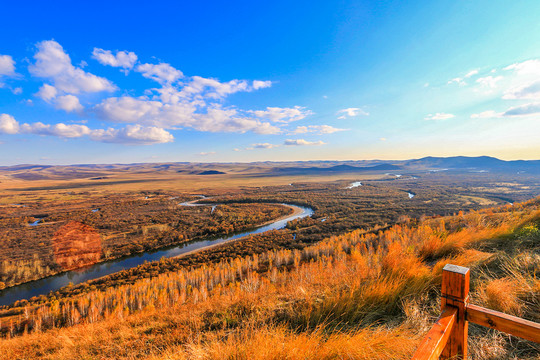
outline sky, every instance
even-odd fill
[[[164,1],[151,3],[139,1],[32,1],[3,3],[0,27],[0,165],[165,162],[228,162],[326,160],[405,159],[427,156],[493,156],[503,159],[540,159],[540,1],[288,1]]]

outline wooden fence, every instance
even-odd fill
[[[470,272],[468,268],[448,264],[443,268],[442,283],[442,293],[441,300],[442,314],[423,340],[414,355],[413,360],[458,359],[467,359],[467,348],[468,322],[470,322],[494,329],[535,342],[540,343],[540,324],[496,311],[477,306],[469,303],[469,290]]]

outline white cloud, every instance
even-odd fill
[[[249,112],[260,118],[274,122],[281,123],[287,123],[295,121],[301,120],[314,113],[312,111],[308,110],[304,107],[296,106],[292,108],[268,107],[267,106],[266,110],[261,110],[251,111]]]
[[[216,154],[216,152],[212,151],[210,152],[201,152],[197,155],[204,156],[208,156]]]
[[[35,95],[46,101],[50,101],[56,97],[58,92],[57,91],[55,87],[47,84],[43,84],[40,88],[37,94]]]
[[[370,114],[359,108],[346,108],[338,111],[337,114],[340,115],[337,119],[345,119],[348,117],[363,116],[367,116]]]
[[[12,93],[16,95],[22,94],[23,90],[22,87],[17,87],[12,89]]]
[[[240,115],[236,109],[223,109],[217,107],[207,109],[207,114],[194,114],[193,116],[195,120],[190,126],[199,131],[220,132],[236,132],[243,133],[248,131],[252,131],[259,134],[277,134],[281,132],[280,129],[268,123]]]
[[[515,63],[504,68],[502,69],[507,71],[509,70],[513,70],[519,75],[539,75],[540,73],[540,60],[536,59],[532,59],[534,60],[529,60],[518,63]]]
[[[540,99],[540,80],[532,82],[512,88],[506,91],[504,95],[503,94],[503,99]]]
[[[56,89],[66,93],[74,94],[107,91],[112,91],[117,88],[107,79],[94,75],[72,65],[69,55],[65,53],[61,45],[53,40],[39,42],[36,46],[38,50],[34,56],[36,62],[28,68],[30,73],[34,76],[48,79],[52,81]]]
[[[497,118],[501,116],[501,113],[498,113],[492,110],[487,110],[489,111],[480,112],[482,113],[472,114],[470,117],[474,119],[494,118]]]
[[[56,101],[55,106],[57,109],[61,109],[67,112],[80,112],[83,110],[83,106],[80,104],[79,100],[76,96],[72,95],[65,95],[57,98]]]
[[[14,134],[18,133],[19,129],[19,125],[17,121],[16,121],[14,117],[8,114],[0,114],[0,133],[9,134]]]
[[[336,128],[332,126],[328,125],[310,125],[306,126],[299,126],[291,133],[296,134],[310,133],[327,134],[331,134],[337,132],[344,131],[348,130],[346,129]]]
[[[137,56],[134,52],[120,51],[116,51],[116,54],[114,54],[109,50],[105,50],[98,48],[94,48],[92,53],[92,57],[102,64],[114,67],[120,67],[126,70],[132,69],[137,61]]]
[[[116,122],[136,123],[139,122],[153,122],[157,120],[161,113],[163,105],[161,102],[149,100],[145,98],[135,98],[127,96],[122,97],[114,97],[105,99],[99,104],[95,106],[95,109],[99,115],[103,118]]]
[[[106,99],[95,107],[96,112],[102,117],[115,122],[136,123],[164,128],[173,128],[186,127],[201,131],[216,132],[236,132],[243,133],[249,131],[261,134],[276,134],[282,132],[279,128],[268,123],[241,114],[236,108],[222,108],[217,105],[206,108],[206,112],[201,112],[197,106],[189,102],[180,102],[170,104],[144,98],[121,97]]]
[[[91,56],[102,64],[121,68],[125,70],[133,69],[147,78],[157,81],[162,86],[145,90],[143,96],[136,97],[128,96],[106,98],[91,108],[92,112],[102,119],[113,122],[130,124],[122,129],[115,128],[92,130],[89,136],[100,141],[146,143],[172,141],[172,136],[166,130],[187,128],[207,132],[235,132],[239,133],[252,132],[260,134],[277,134],[284,133],[283,127],[290,122],[303,119],[313,112],[300,106],[286,108],[268,107],[263,110],[242,110],[235,107],[223,105],[224,98],[238,92],[250,92],[272,86],[272,81],[235,79],[225,82],[199,76],[185,77],[181,71],[166,63],[151,64],[147,63],[140,64],[135,53],[124,51],[113,51],[95,48]],[[73,65],[70,57],[56,40],[37,42],[34,64],[28,66],[31,75],[49,80],[37,91],[36,96],[64,111],[81,113],[84,109],[78,94],[92,92],[117,90],[115,86],[107,79],[91,74]],[[341,130],[330,126],[309,127],[309,132],[330,133]],[[147,140],[139,134],[142,129],[153,130],[153,137]],[[37,125],[41,132],[51,131]]]
[[[435,114],[429,114],[423,119],[428,120],[445,120],[450,119],[455,117],[455,115],[447,113],[437,113]]]
[[[0,114],[0,133],[12,134],[23,133],[64,138],[79,138],[87,135],[91,140],[112,143],[118,143],[136,145],[148,145],[152,144],[172,142],[174,139],[173,135],[163,129],[155,127],[145,127],[138,125],[127,125],[126,127],[119,129],[110,128],[106,129],[91,129],[85,125],[59,123],[52,125],[39,122],[19,124],[13,117],[7,114]]]
[[[163,85],[173,83],[183,77],[183,73],[179,70],[176,69],[167,63],[152,64],[144,63],[146,64],[141,64],[136,67],[136,71],[141,73],[145,77],[153,80]]]
[[[44,124],[40,122],[29,124],[22,124],[20,127],[21,132],[39,135],[54,136],[64,138],[78,138],[91,133],[91,131],[88,127],[84,125],[68,124],[59,123],[54,125]]]
[[[254,90],[271,87],[272,83],[271,81],[265,81],[255,80],[252,82],[252,86]]]
[[[536,114],[540,113],[540,103],[528,103],[530,104],[526,104],[510,108],[505,113],[504,111],[503,116],[524,116],[529,115]]]
[[[495,76],[497,77],[491,76],[485,76],[487,77],[477,78],[476,82],[485,87],[491,89],[496,88],[499,81],[503,80],[503,76]]]
[[[181,91],[178,94],[180,98],[190,98],[197,97],[211,99],[220,99],[232,94],[239,92],[249,92],[263,88],[270,87],[273,83],[270,81],[261,81],[257,80],[253,81],[251,86],[247,80],[238,80],[236,79],[223,83],[215,79],[197,76],[193,76],[185,85]]]
[[[172,142],[174,139],[173,135],[164,129],[156,127],[145,127],[138,125],[127,125],[126,127],[119,129],[110,128],[106,130],[101,129],[92,131],[90,135],[90,139],[97,141],[111,143],[118,143],[132,145],[147,145]]]
[[[14,76],[16,75],[15,70],[15,62],[11,56],[7,55],[0,55],[0,76]]]
[[[257,143],[252,145],[252,148],[263,149],[270,149],[275,148],[280,146],[276,144],[266,143]]]
[[[322,145],[326,144],[322,141],[318,141],[314,142],[307,141],[303,139],[287,139],[284,141],[284,145],[289,146],[299,146],[318,145]]]
[[[457,77],[452,79],[448,81],[448,84],[456,83],[461,86],[463,86],[467,85],[467,82],[464,80],[478,74],[478,70],[474,69],[476,70],[472,70],[467,73],[462,77]]]
[[[502,70],[512,71],[510,75],[510,85],[503,95],[503,99],[535,99],[540,100],[540,59],[535,59],[529,60],[520,63],[516,63],[506,67]]]

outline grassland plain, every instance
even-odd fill
[[[125,193],[112,196],[90,196],[80,195],[78,200],[41,202],[26,201],[23,208],[20,204],[1,207],[0,230],[0,282],[6,287],[61,272],[165,246],[217,235],[242,231],[290,213],[290,209],[279,205],[263,204],[235,204],[212,207],[193,207],[183,206],[178,203],[190,197],[137,193]]]
[[[313,174],[302,176],[275,171],[276,164],[196,165],[138,164],[130,166],[56,167],[23,166],[4,171],[0,186],[0,269],[0,286],[10,286],[99,261],[107,260],[200,238],[243,230],[279,216],[285,210],[261,203],[289,202],[312,207],[316,211],[313,218],[295,222],[274,240],[260,236],[255,247],[237,248],[232,255],[245,255],[252,251],[258,253],[275,247],[296,248],[306,246],[329,236],[360,228],[366,229],[396,223],[406,217],[445,215],[460,211],[527,199],[538,193],[539,187],[534,178],[527,175],[450,172],[410,171],[405,175],[389,173],[365,173]],[[59,235],[72,233],[76,229],[82,236],[92,229],[96,242],[84,249],[95,249],[90,253],[68,247],[70,241],[58,241]],[[196,208],[183,207],[178,204],[202,193],[227,204],[212,212],[210,207]],[[222,170],[220,175],[197,175],[216,168]],[[348,188],[350,181],[361,179],[363,187]],[[63,255],[57,258],[58,248]]]
[[[22,314],[3,322],[6,339],[0,341],[0,355],[7,359],[136,359],[407,359],[439,313],[441,269],[447,263],[471,267],[473,273],[471,295],[474,303],[536,321],[540,321],[540,198],[529,202],[397,225],[374,234],[359,230],[328,238],[316,244],[296,250],[277,250],[159,274],[151,279],[142,279],[126,285],[93,291],[38,306],[28,306]],[[470,333],[471,359],[539,359],[539,345],[471,325]]]

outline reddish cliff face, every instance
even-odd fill
[[[76,221],[70,221],[59,229],[54,235],[52,243],[56,263],[61,266],[64,270],[70,270],[96,263],[101,258],[102,250],[101,238],[98,232],[94,228]]]

